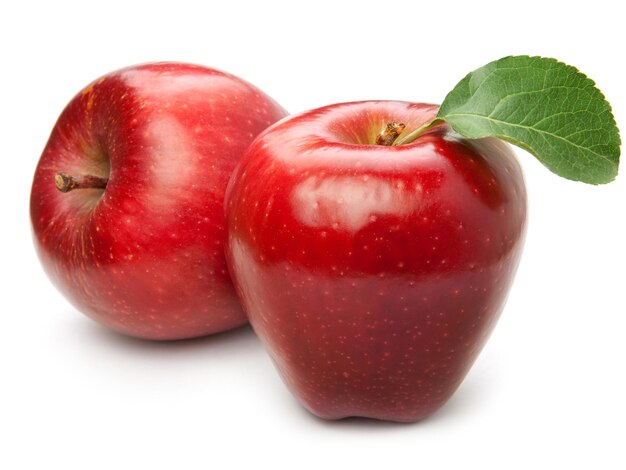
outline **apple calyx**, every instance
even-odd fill
[[[388,146],[392,146],[397,138],[402,133],[406,126],[404,123],[389,122],[377,137],[375,141],[376,145]]]
[[[92,175],[86,175],[75,177],[66,174],[62,172],[57,172],[54,177],[55,186],[56,186],[58,190],[64,193],[77,189],[105,189],[109,179]]]

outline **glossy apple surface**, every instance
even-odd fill
[[[286,114],[281,107],[255,87],[231,75],[200,66],[177,63],[156,63],[127,68],[107,75],[89,85],[72,100],[58,119],[36,169],[31,194],[31,217],[36,248],[45,270],[58,289],[80,310],[99,322],[119,332],[136,337],[163,340],[188,338],[222,331],[246,323],[246,318],[238,302],[226,268],[222,247],[226,237],[223,200],[228,179],[244,150],[258,133]],[[105,188],[79,188],[63,193],[54,184],[60,172],[80,180],[84,176],[108,179]]]
[[[335,419],[351,415],[406,422],[418,420],[437,410],[458,387],[492,331],[504,304],[522,252],[526,215],[526,192],[521,170],[509,146],[497,140],[466,141],[453,134],[445,124],[434,128],[412,143],[399,146],[373,145],[388,122],[405,123],[407,133],[436,116],[437,106],[399,102],[360,102],[333,105],[283,120],[260,135],[249,148],[230,181],[226,202],[229,235],[227,257],[234,282],[254,329],[262,339],[286,384],[306,408],[322,418]]]

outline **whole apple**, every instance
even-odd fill
[[[247,320],[237,300],[226,267],[223,250],[226,237],[223,202],[227,180],[246,147],[260,131],[287,114],[277,103],[252,85],[232,75],[201,66],[179,63],[153,63],[126,68],[109,74],[90,84],[70,102],[57,121],[36,169],[31,194],[31,215],[35,244],[41,261],[52,282],[78,309],[109,328],[134,337],[162,340],[190,338],[223,331],[244,324]]]
[[[489,336],[505,303],[522,251],[526,217],[526,192],[521,169],[508,145],[496,139],[468,141],[453,133],[445,123],[432,128],[410,144],[389,146],[396,137],[434,119],[438,108],[433,105],[378,101],[332,105],[283,120],[265,131],[252,143],[230,181],[226,199],[229,232],[227,258],[234,282],[254,329],[265,344],[284,381],[303,405],[319,417],[330,419],[358,416],[405,422],[422,419],[442,406],[458,387]]]

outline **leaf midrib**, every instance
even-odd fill
[[[588,152],[606,161],[615,166],[615,162],[608,157],[595,151],[590,148],[581,146],[566,139],[558,135],[529,126],[522,125],[488,117],[479,114],[471,113],[450,113],[445,116],[441,116],[441,118],[446,120],[450,117],[457,116],[466,116],[494,122],[500,124],[521,128],[530,131],[532,131],[552,137],[564,142],[567,144],[579,149],[584,152]]]

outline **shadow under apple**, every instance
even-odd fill
[[[156,362],[161,366],[167,367],[169,365],[184,368],[192,367],[201,362],[205,367],[224,361],[236,360],[240,362],[243,357],[263,356],[264,352],[261,344],[249,325],[213,335],[191,339],[172,341],[154,341],[134,338],[117,333],[87,319],[77,318],[69,326],[76,331],[72,333],[72,337],[81,339],[75,346],[80,349],[80,353],[97,354],[103,353],[109,355],[112,361],[122,360],[127,363],[135,361],[146,362]]]

